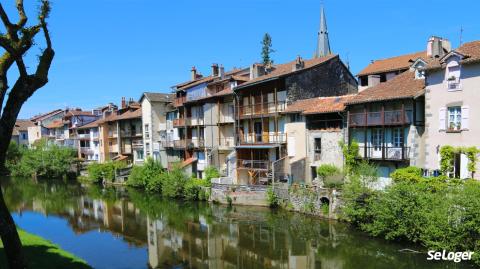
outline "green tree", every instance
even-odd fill
[[[262,63],[266,66],[270,64],[273,64],[273,60],[271,58],[271,53],[273,53],[276,51],[272,49],[272,40],[271,36],[267,33],[265,33],[263,39],[261,43],[262,45],[262,49],[261,53],[262,57]]]
[[[24,8],[23,0],[16,0],[17,21],[13,22],[0,2],[0,17],[5,32],[0,33],[0,45],[2,52],[0,58],[0,104],[2,108],[0,120],[0,171],[5,172],[5,165],[6,155],[14,126],[21,108],[28,98],[45,85],[48,81],[49,70],[55,54],[52,45],[47,24],[50,11],[50,2],[46,0],[41,0],[36,23],[27,25],[28,18]],[[26,262],[22,247],[15,224],[5,204],[2,193],[0,191],[0,234],[10,268],[26,268]],[[39,52],[37,67],[31,64],[28,71],[24,59],[28,52],[34,50],[37,44],[44,44],[45,48]],[[39,42],[35,38],[39,33],[43,33],[44,42]],[[9,87],[8,78],[11,78],[16,75],[16,81]],[[15,65],[16,69],[14,74],[8,75],[8,71]],[[30,69],[34,72],[29,73]]]

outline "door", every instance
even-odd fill
[[[262,122],[254,122],[254,128],[255,142],[262,142]]]
[[[371,130],[371,146],[369,150],[370,154],[369,158],[382,158],[382,149],[383,137],[383,133],[381,128],[376,128]]]

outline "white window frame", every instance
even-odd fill
[[[404,143],[404,135],[403,128],[394,128],[392,131],[392,143],[393,147],[397,148],[399,147],[403,147]]]
[[[460,106],[452,106],[447,108],[447,126],[446,126],[448,131],[461,131],[462,127],[462,107]],[[453,124],[453,128],[449,127]]]

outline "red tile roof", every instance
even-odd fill
[[[283,64],[273,65],[273,71],[265,75],[257,77],[242,84],[236,87],[239,88],[237,89],[246,87],[250,85],[259,83],[265,81],[278,78],[289,75],[309,69],[324,63],[339,56],[334,54],[323,57],[310,59],[308,60],[304,60],[304,67],[298,70],[294,70],[293,68],[296,63],[296,60]]]
[[[414,98],[423,94],[424,93],[425,81],[424,79],[415,79],[415,72],[411,71],[406,71],[387,81],[366,89],[359,93],[350,100],[345,103],[348,104],[365,103],[386,100],[391,100],[409,98]]]
[[[325,97],[320,97],[301,100],[298,100],[287,106],[285,113],[301,113],[305,115],[310,114],[319,114],[326,113],[341,112],[345,110],[345,103],[353,98],[355,95],[350,95],[337,96]]]
[[[14,127],[13,131],[13,135],[19,135],[19,132],[22,131],[27,131],[28,129],[28,127],[30,127],[34,126],[34,123],[30,120],[17,119],[17,120]]]
[[[473,42],[469,42],[465,43],[458,48],[454,50],[451,51],[459,53],[464,56],[462,60],[459,62],[462,64],[467,64],[480,62],[480,41],[471,41]],[[444,68],[444,66],[441,61],[443,59],[429,59],[431,60],[427,61],[428,65],[427,64],[427,69],[431,70],[432,69]]]
[[[421,58],[426,59],[427,57],[426,51],[412,53],[385,59],[376,60],[361,71],[356,76],[361,76],[381,73],[388,72],[407,70],[410,66],[416,59]]]
[[[66,123],[62,120],[56,120],[52,122],[49,125],[45,126],[46,128],[50,129],[59,128],[63,127]]]

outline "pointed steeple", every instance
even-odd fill
[[[317,46],[316,51],[314,57],[316,58],[325,56],[331,54],[330,46],[329,42],[328,33],[323,3],[321,7],[320,28],[318,33]]]

